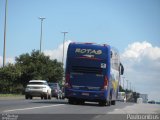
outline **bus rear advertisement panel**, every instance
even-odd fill
[[[116,96],[118,91],[119,71],[115,70],[112,70],[112,64],[111,59],[112,61],[111,54],[111,49],[109,45],[97,45],[93,44],[75,43],[70,43],[69,47],[68,47],[66,64],[65,79],[66,79],[65,84],[65,97],[68,98],[70,104],[79,103],[83,103],[86,101],[92,101],[99,102],[100,105],[106,105],[115,104]]]

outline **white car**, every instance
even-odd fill
[[[52,95],[51,94],[51,89],[48,85],[47,81],[43,80],[30,80],[25,90],[25,98],[28,99],[32,99],[34,97],[41,97],[41,99],[51,99]]]

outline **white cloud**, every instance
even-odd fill
[[[7,57],[6,60],[6,64],[11,63],[15,63],[15,62],[14,58],[10,57]],[[0,56],[0,68],[3,64],[3,58],[4,57]]]
[[[50,50],[46,50],[45,49],[44,54],[50,56],[51,59],[56,59],[60,62],[62,62],[63,48],[63,43],[59,45],[56,49]],[[71,41],[69,40],[67,41],[65,41],[64,46],[65,46],[64,49],[64,63],[65,61],[67,52],[68,46]]]
[[[143,93],[150,93],[149,97],[151,100],[153,96],[155,100],[156,99],[160,99],[160,86],[159,88],[160,82],[160,73],[159,75],[160,67],[160,48],[155,46],[152,46],[152,44],[145,41],[143,42],[136,42],[132,44],[128,45],[124,52],[121,56],[122,63],[124,64],[125,69],[125,73],[126,79],[128,79],[135,87],[139,92]],[[157,96],[152,95],[151,93],[157,94]]]

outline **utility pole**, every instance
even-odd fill
[[[135,92],[134,89],[134,85],[132,85],[132,89],[134,93]]]
[[[42,30],[43,30],[42,27],[43,20],[47,18],[41,17],[38,18],[41,20],[41,28],[40,41],[40,53],[41,53],[42,41],[42,33],[43,35]]]
[[[4,27],[4,40],[3,53],[3,68],[5,66],[6,60],[6,33],[7,19],[7,2],[9,1],[6,0],[5,7],[5,14]]]
[[[61,32],[64,34],[63,45],[63,52],[62,59],[63,69],[64,67],[64,52],[65,44],[64,46],[65,41],[65,37],[68,32]]]
[[[134,92],[136,92],[135,85],[134,87]]]

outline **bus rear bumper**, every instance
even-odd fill
[[[86,91],[78,90],[68,89],[70,90],[66,90],[65,95],[66,98],[71,99],[78,99],[86,101],[98,102],[102,100],[106,100],[107,98],[107,91]]]

